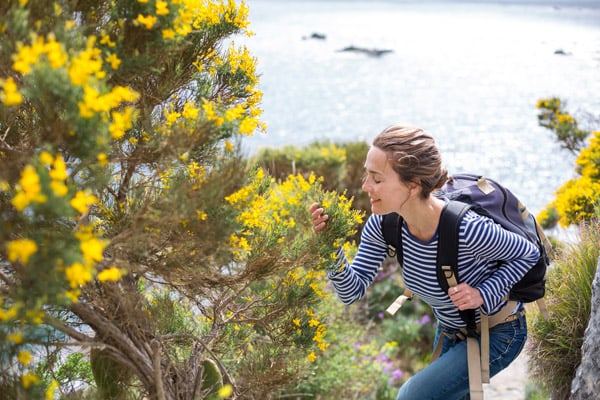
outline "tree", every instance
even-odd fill
[[[0,390],[9,398],[52,398],[54,391],[69,394],[56,373],[57,352],[88,355],[98,393],[103,398],[189,399],[223,397],[264,399],[298,375],[302,360],[312,359],[327,348],[326,321],[319,314],[319,299],[323,294],[324,268],[343,239],[352,233],[362,215],[350,209],[351,199],[322,189],[316,176],[292,176],[284,181],[271,178],[242,159],[237,145],[242,137],[267,128],[261,123],[255,61],[246,49],[236,47],[231,36],[250,33],[247,6],[230,1],[187,0],[41,1],[9,0],[0,4],[1,25],[0,68],[0,243],[0,345],[1,349]],[[326,235],[313,235],[307,205],[315,199],[327,206],[333,221]]]

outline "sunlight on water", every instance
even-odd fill
[[[436,137],[450,172],[471,171],[494,177],[511,187],[536,212],[552,199],[554,190],[573,174],[574,157],[559,148],[551,133],[537,125],[536,101],[541,98],[557,95],[567,101],[569,111],[575,114],[585,112],[598,114],[600,107],[600,2],[579,2],[584,6],[556,7],[541,1],[477,3],[395,1],[379,2],[353,1],[249,0],[251,27],[256,36],[235,41],[245,44],[257,58],[263,92],[264,121],[269,125],[268,132],[246,140],[245,147],[251,152],[262,146],[303,145],[318,139],[330,139],[334,141],[369,140],[386,126],[399,121],[421,126]],[[377,57],[340,50],[350,45],[365,48],[389,49],[393,52]],[[326,35],[326,40],[302,39],[316,32]],[[554,54],[560,49],[569,55]]]

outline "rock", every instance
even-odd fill
[[[562,49],[558,49],[554,51],[554,54],[559,55],[570,55],[573,53],[567,52],[566,51]]]
[[[321,33],[314,32],[309,36],[303,36],[302,38],[303,40],[310,39],[326,40],[326,35]]]
[[[600,392],[600,381],[598,378],[600,375],[600,360],[597,355],[600,354],[600,258],[599,256],[595,277],[592,286],[591,312],[589,322],[584,335],[584,339],[582,347],[582,359],[581,363],[577,369],[571,388],[570,400],[586,400],[596,398]]]
[[[341,52],[354,52],[363,53],[369,56],[378,57],[379,57],[384,54],[392,52],[392,50],[388,49],[375,49],[377,48],[371,49],[359,47],[358,47],[351,45],[339,50]]]

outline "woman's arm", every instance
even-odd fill
[[[514,285],[535,265],[540,255],[538,248],[528,240],[521,236],[505,229],[488,218],[478,216],[473,218],[467,218],[464,233],[464,240],[469,252],[477,259],[492,262],[501,262],[500,266],[485,280],[476,285],[483,299],[483,311],[487,313],[494,312]]]
[[[336,265],[340,267],[337,272],[333,272],[328,274],[337,295],[346,304],[351,304],[361,299],[364,295],[367,288],[371,285],[375,278],[379,269],[387,255],[387,247],[381,229],[381,216],[371,215],[366,222],[361,233],[361,240],[359,246],[358,251],[351,265],[347,260],[342,248],[339,249]]]

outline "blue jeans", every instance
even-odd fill
[[[442,353],[439,358],[406,381],[399,390],[397,400],[470,400],[469,389],[466,340],[441,336],[442,328],[438,326],[435,343],[442,338],[443,342]],[[494,376],[509,365],[519,354],[523,348],[527,338],[527,327],[525,315],[521,315],[518,319],[497,325],[490,329],[490,375]]]

